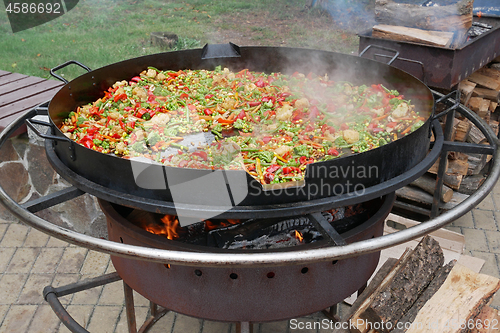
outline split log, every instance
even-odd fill
[[[434,331],[442,333],[454,333],[463,332],[460,323],[466,323],[476,317],[493,296],[500,287],[500,279],[490,276],[476,273],[464,266],[456,264],[450,272],[447,278],[441,287],[427,303],[420,310],[415,318],[414,323],[425,325],[432,325]],[[406,333],[422,332],[422,327],[418,327],[414,324]],[[458,324],[452,326],[452,320]],[[430,328],[427,326],[425,332]]]
[[[489,110],[493,113],[494,112],[495,112],[498,106],[498,102],[493,102],[493,100],[490,104]]]
[[[468,160],[469,166],[467,174],[470,175],[476,175],[480,174],[486,165],[488,161],[487,160],[487,155],[483,154],[469,154],[469,158]]]
[[[453,118],[453,123],[450,135],[450,139],[451,141],[455,141],[456,131],[457,128],[459,123],[460,123],[460,120],[456,118]],[[444,133],[445,129],[445,128],[448,115],[447,115],[440,124]]]
[[[425,174],[411,183],[410,185],[412,185],[420,188],[433,195],[434,195],[435,190],[436,186],[436,179],[432,177],[429,175]],[[443,184],[441,193],[441,197],[440,199],[444,202],[449,202],[453,196],[453,190],[447,186]]]
[[[460,90],[461,94],[461,102],[463,105],[467,105],[469,101],[469,100],[472,96],[473,91],[477,84],[468,80],[464,80],[459,83],[458,89]]]
[[[443,183],[448,186],[454,190],[458,190],[459,189],[464,176],[462,175],[445,174],[443,177]]]
[[[362,293],[356,298],[348,312],[345,316],[345,318],[351,318],[364,301],[371,295],[372,295],[382,282],[385,278],[394,268],[399,259],[393,258],[388,258],[387,260],[377,272],[371,281]]]
[[[489,124],[491,128],[495,134],[497,136],[498,136],[499,130],[499,123],[498,121],[490,120]]]
[[[440,267],[442,267],[444,260],[443,252],[438,242],[429,236],[425,236],[413,250],[405,252],[394,268],[370,297],[363,302],[351,319],[355,326],[350,332],[363,333],[368,332],[370,327],[377,327],[377,323],[385,323],[388,327],[390,322],[394,328],[397,323],[411,307],[433,279]],[[363,322],[359,327],[356,324]]]
[[[473,82],[482,87],[494,90],[500,90],[500,79],[496,79],[477,72],[473,72],[468,78],[468,80]]]
[[[487,114],[489,110],[490,102],[488,99],[486,99],[479,97],[471,97],[468,105],[472,111],[473,111],[478,114],[478,116],[484,119]]]
[[[404,186],[396,191],[396,196],[407,201],[411,201],[420,204],[419,206],[423,205],[428,206],[432,205],[433,201],[433,196],[430,194],[418,188],[410,186]],[[469,196],[455,191],[451,200],[447,203],[440,203],[439,208],[444,211],[452,209],[459,204],[469,197]],[[460,175],[459,177],[464,177]]]
[[[486,88],[480,88],[476,87],[473,91],[472,96],[477,97],[478,97],[489,100],[494,102],[498,102],[500,97],[500,91],[490,89]]]
[[[449,160],[456,160],[467,161],[468,159],[468,155],[464,153],[460,152],[453,151],[449,152],[448,157]]]
[[[471,128],[472,123],[467,119],[466,119],[459,121],[456,128],[454,141],[455,140],[456,141],[464,142],[468,136]]]
[[[478,316],[474,319],[472,327],[473,327],[470,333],[497,333],[500,329],[500,314],[498,310],[494,309],[489,306],[484,306]]]
[[[429,173],[436,174],[438,173],[440,161],[440,158],[438,158],[434,164],[431,167],[428,171]],[[445,170],[449,169],[448,168],[448,158],[446,161]]]
[[[461,193],[470,195],[476,192],[480,186],[484,183],[485,177],[481,175],[471,175],[473,176],[464,177],[459,189],[457,191]]]
[[[454,35],[452,32],[448,32],[425,30],[400,26],[390,25],[377,25],[373,27],[372,36],[377,38],[408,42],[418,43],[442,47],[450,47],[453,41]]]
[[[480,129],[473,124],[469,132],[469,134],[466,140],[466,141],[470,143],[474,143],[478,144],[483,143],[487,141],[485,135],[479,130]]]
[[[497,80],[500,79],[500,71],[494,68],[482,67],[477,70],[478,74],[479,73]]]
[[[436,275],[429,285],[422,294],[413,305],[406,313],[399,322],[404,323],[413,323],[418,313],[425,303],[431,299],[433,295],[437,292],[444,283],[452,269],[455,265],[457,261],[452,261],[446,265],[442,267],[437,271]],[[392,330],[391,333],[402,333],[407,332],[405,328],[397,329]]]
[[[453,160],[449,159],[448,163],[448,167],[446,173],[449,174],[467,175],[468,167],[469,169],[468,160],[457,160],[459,159]]]
[[[447,31],[467,31],[472,25],[472,16],[473,0],[461,0],[454,4],[446,6],[429,6],[429,7],[412,4],[404,4],[395,2],[391,0],[376,0],[375,5],[375,18],[377,23],[381,24],[396,25],[428,30]]]

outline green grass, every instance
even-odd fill
[[[346,38],[336,29],[329,15],[318,9],[304,10],[305,0],[234,0],[222,1],[196,0],[187,2],[158,0],[81,0],[75,8],[61,17],[37,27],[13,34],[6,14],[0,15],[0,69],[13,72],[42,77],[50,77],[48,70],[69,60],[77,60],[93,69],[122,60],[164,51],[150,44],[150,32],[165,31],[176,33],[180,39],[176,49],[199,47],[208,42],[213,42],[214,36],[222,35],[227,32],[240,34],[260,45],[283,45],[298,47],[309,47],[349,53],[357,49],[357,41],[355,35],[351,34]],[[71,66],[60,72],[70,79],[82,74],[82,70]],[[5,9],[2,4],[0,9],[5,14]]]

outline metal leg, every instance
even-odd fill
[[[136,321],[134,303],[133,295],[133,291],[131,287],[129,286],[124,282],[123,283],[124,288],[125,304],[127,321],[129,332],[130,333],[137,333]]]
[[[75,321],[60,302],[58,298],[71,294],[101,286],[121,280],[121,277],[115,272],[91,279],[87,279],[76,283],[56,288],[49,286],[45,287],[43,291],[44,297],[63,324],[73,333],[90,333]],[[157,305],[151,302],[150,307],[151,313],[139,330],[137,330],[136,324],[134,303],[133,296],[133,289],[124,282],[124,292],[126,313],[129,333],[145,333],[162,317],[170,311],[167,309],[158,309]],[[250,333],[252,331],[241,331]]]
[[[240,322],[236,323],[236,333],[253,333],[253,324],[248,322]]]

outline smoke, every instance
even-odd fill
[[[321,8],[323,10],[329,13],[335,24],[339,25],[339,28],[352,32],[359,33],[371,28],[375,23],[375,17],[373,9],[369,9],[367,5],[367,1],[337,0],[312,0],[311,7]]]

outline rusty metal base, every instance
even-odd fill
[[[43,291],[44,298],[49,304],[57,316],[66,327],[73,333],[91,333],[76,322],[59,301],[60,297],[112,283],[122,280],[116,271],[109,274],[67,285],[56,288],[49,286],[45,287]],[[148,317],[138,330],[137,327],[133,294],[133,289],[123,281],[125,301],[126,315],[129,333],[146,333],[165,315],[171,311],[150,301],[150,313]],[[253,333],[253,323],[247,322],[236,322],[236,333]],[[337,314],[337,306],[336,304],[322,311],[329,319],[336,321],[340,320]],[[366,286],[366,284],[357,292],[358,297]]]

